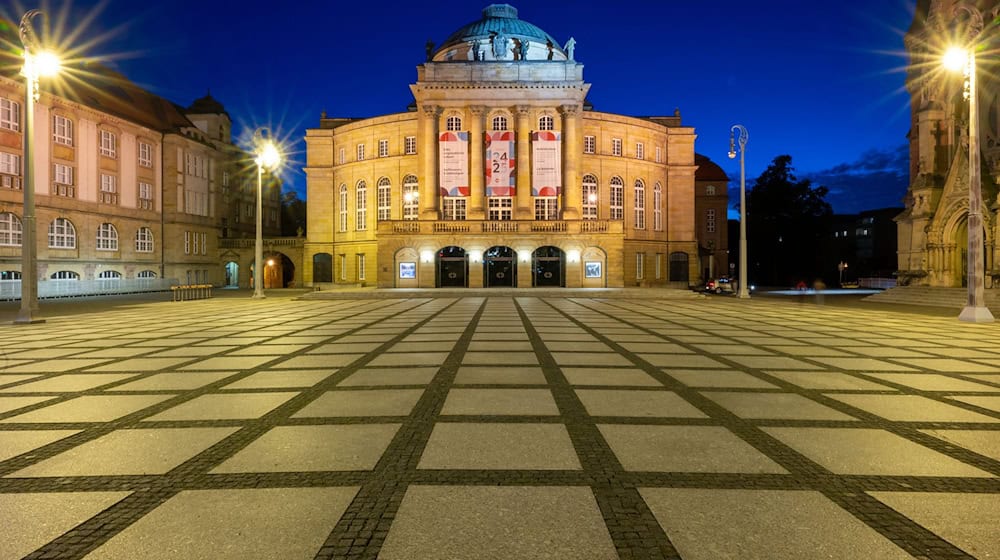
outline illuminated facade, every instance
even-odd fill
[[[307,165],[308,232],[303,265],[306,284],[375,285],[382,287],[560,287],[686,286],[699,276],[694,217],[695,167],[693,128],[682,126],[680,115],[640,118],[593,111],[585,99],[590,86],[583,79],[583,65],[574,59],[575,40],[562,45],[536,26],[518,19],[516,9],[507,5],[492,5],[483,10],[483,18],[459,29],[438,46],[428,45],[426,62],[418,66],[412,111],[363,119],[321,118],[318,128],[307,130]]]

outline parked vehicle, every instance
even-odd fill
[[[717,279],[708,281],[705,286],[704,291],[706,292],[718,294],[727,293],[736,293],[736,281],[727,277],[722,277]]]

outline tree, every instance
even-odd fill
[[[281,236],[295,236],[299,235],[299,229],[301,229],[303,236],[306,230],[306,202],[300,199],[295,191],[288,191],[282,194],[281,201]]]
[[[813,280],[822,277],[826,267],[822,259],[824,238],[828,235],[832,211],[830,204],[824,200],[829,190],[824,186],[813,187],[809,179],[797,180],[790,155],[778,155],[756,180],[747,197],[748,256],[751,280],[759,284],[783,286],[792,286],[802,281],[811,286]]]

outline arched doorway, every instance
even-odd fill
[[[672,252],[669,257],[669,282],[683,282],[685,285],[689,283],[689,257],[687,253],[683,252]]]
[[[224,268],[225,272],[225,282],[224,287],[238,287],[239,281],[239,267],[238,262],[230,261],[226,263]]]
[[[551,246],[545,246],[535,250],[532,255],[532,287],[565,287],[565,253],[557,247]]]
[[[516,275],[517,271],[516,252],[507,246],[494,246],[485,251],[483,259],[484,287],[515,287],[517,283]]]
[[[463,248],[455,246],[449,246],[440,250],[437,255],[437,277],[436,282],[437,287],[467,287],[468,269],[468,264],[466,251]]]

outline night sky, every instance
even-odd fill
[[[696,128],[696,150],[720,164],[730,174],[732,200],[738,200],[739,162],[727,159],[730,125],[740,123],[748,127],[747,176],[751,182],[777,154],[790,154],[798,174],[830,188],[829,200],[838,214],[901,204],[908,180],[907,134],[910,108],[904,86],[905,54],[902,37],[912,20],[914,0],[812,2],[807,0],[631,1],[514,2],[520,18],[535,24],[562,42],[576,38],[575,58],[585,65],[584,78],[593,85],[588,98],[596,110],[637,116],[670,114],[679,107],[685,125]],[[80,29],[72,41],[85,55],[100,58],[144,88],[184,106],[211,90],[240,128],[267,125],[280,132],[294,152],[284,175],[286,187],[305,195],[304,129],[317,126],[321,110],[332,116],[366,117],[404,111],[412,99],[408,85],[414,82],[428,40],[440,43],[458,27],[477,19],[488,1],[440,0],[433,2],[351,2],[325,0],[269,1],[173,0],[166,2],[111,0],[104,2],[50,2],[40,7],[54,15],[52,23],[64,41],[71,22]],[[3,7],[5,17],[16,21],[25,10],[38,5],[23,3]]]

